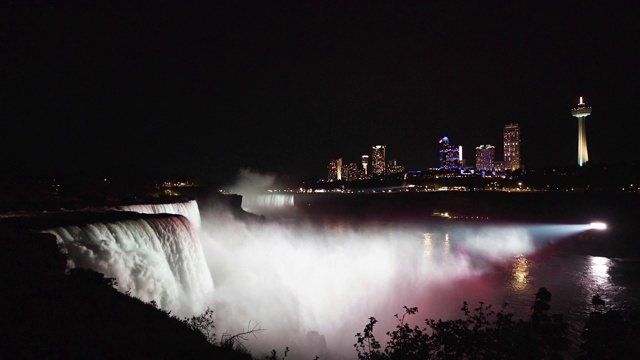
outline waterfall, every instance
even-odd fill
[[[193,225],[196,230],[199,230],[201,225],[201,218],[198,204],[194,199],[186,202],[153,204],[134,204],[117,206],[116,209],[123,211],[129,211],[147,214],[159,214],[163,213],[181,215],[185,216]]]
[[[294,206],[294,194],[250,194],[248,195],[243,195],[242,202],[242,208],[248,210],[248,211],[260,209],[276,209]]]
[[[55,235],[63,252],[69,255],[68,267],[88,268],[116,279],[121,292],[128,292],[145,302],[154,301],[163,309],[170,310],[179,315],[199,314],[206,308],[205,299],[210,298],[214,288],[213,281],[204,254],[199,236],[191,221],[181,215],[168,215],[146,215],[130,220],[92,222],[84,225],[68,225],[52,228],[44,231]],[[153,209],[156,205],[148,206],[141,205],[140,208]]]

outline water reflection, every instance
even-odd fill
[[[515,259],[512,265],[512,277],[511,286],[513,290],[520,291],[524,291],[529,289],[529,278],[530,268],[532,264],[531,260],[527,259],[524,255],[518,255]]]
[[[608,272],[610,264],[610,259],[603,257],[598,257],[592,256],[590,259],[590,271],[591,279],[595,284],[599,286],[608,285],[609,281],[609,276]]]
[[[432,233],[424,233],[423,236],[424,259],[425,261],[429,260],[432,256],[434,248],[434,242],[433,238],[434,234]]]
[[[449,257],[451,250],[451,242],[449,233],[444,233],[444,234],[435,232],[437,233],[422,233],[423,241],[423,257],[425,261],[434,260],[445,260]]]
[[[449,256],[451,249],[451,245],[449,237],[449,233],[447,233],[445,234],[444,247],[444,254],[445,258]]]

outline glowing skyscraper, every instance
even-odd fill
[[[440,171],[449,171],[458,170],[461,166],[461,157],[462,146],[456,146],[449,144],[449,138],[445,136],[439,142],[441,147],[439,151],[440,163]]]
[[[521,141],[520,136],[520,129],[518,124],[506,124],[503,131],[504,151],[504,167],[505,171],[515,171],[521,168],[521,162],[520,145]]]
[[[372,147],[372,173],[376,175],[386,175],[386,164],[385,159],[386,153],[385,155],[386,145],[376,145]]]
[[[579,102],[577,107],[571,110],[572,116],[578,118],[578,157],[577,161],[579,166],[582,166],[589,161],[588,156],[586,137],[585,118],[590,115],[592,111],[591,107],[587,107],[583,101],[583,97],[579,97]]]
[[[481,145],[476,148],[476,170],[481,171],[490,171],[494,169],[495,153],[495,147],[489,144],[485,145]]]
[[[327,181],[337,181],[342,179],[342,158],[338,158],[338,159],[331,160],[328,166],[328,174]]]

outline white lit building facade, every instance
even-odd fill
[[[521,168],[521,134],[519,124],[512,123],[505,125],[503,132],[504,150],[504,170],[508,172],[512,172]]]
[[[491,145],[487,144],[488,145],[481,145],[476,148],[476,165],[475,167],[477,171],[490,171],[494,169],[495,155],[495,147]]]
[[[376,145],[372,147],[372,155],[371,160],[372,174],[380,176],[386,174],[386,164],[385,160],[386,152],[386,145]]]
[[[328,172],[327,181],[338,181],[342,179],[343,166],[342,163],[342,158],[338,158],[338,159],[331,160],[328,166]]]

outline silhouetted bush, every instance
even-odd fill
[[[496,313],[491,306],[481,302],[477,308],[470,310],[466,301],[461,309],[464,315],[462,319],[448,320],[425,319],[426,327],[412,326],[406,321],[406,317],[418,313],[418,308],[404,307],[405,312],[402,316],[394,315],[398,321],[395,330],[387,332],[389,339],[384,348],[373,333],[377,320],[372,317],[362,333],[355,334],[357,341],[354,345],[359,360],[414,359],[562,359],[569,348],[568,326],[563,320],[561,315],[547,315],[552,294],[544,288],[540,288],[536,295],[530,320],[513,320],[513,314],[506,312],[506,304]]]
[[[214,344],[216,343],[215,324],[213,318],[213,310],[208,307],[203,314],[199,315],[185,318],[183,320],[191,329],[196,330],[202,332],[205,337],[210,343]]]

